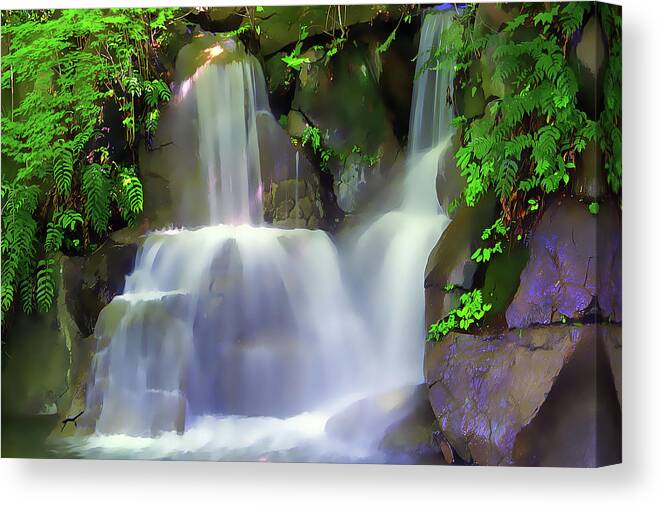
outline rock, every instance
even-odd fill
[[[496,64],[493,57],[495,49],[507,41],[507,37],[501,33],[492,39],[480,56],[480,67],[481,85],[485,99],[490,101],[492,97],[504,98],[506,91],[512,88],[501,81],[495,78]]]
[[[465,178],[461,175],[456,163],[456,160],[454,156],[461,144],[461,131],[457,131],[453,137],[451,146],[447,149],[439,161],[439,169],[436,181],[437,194],[439,203],[446,212],[449,211],[451,204],[455,199],[459,199],[466,183]],[[455,216],[453,211],[451,217]]]
[[[378,82],[372,68],[368,44],[348,44],[325,65],[323,58],[303,65],[291,109],[301,112],[310,124],[320,129],[322,145],[333,150],[335,154],[328,162],[328,167],[334,178],[334,191],[340,208],[345,212],[354,212],[368,201],[367,197],[380,188],[386,179],[400,149],[394,133],[389,113],[382,99]]]
[[[269,95],[283,95],[287,93],[292,83],[292,74],[286,63],[281,59],[287,55],[283,52],[279,52],[274,55],[265,61],[264,70]]]
[[[259,38],[262,54],[270,55],[297,42],[299,38],[299,27],[303,25],[308,27],[309,36],[313,36],[326,31],[332,31],[335,26],[335,12],[330,11],[335,7],[318,5],[309,6],[264,6],[264,10],[256,15],[261,34]],[[341,15],[343,27],[348,27],[355,24],[368,22],[379,15],[387,14],[397,19],[405,6],[388,5],[350,5],[342,9]],[[338,32],[340,27],[336,25]]]
[[[483,465],[597,466],[620,461],[620,445],[619,408],[614,385],[603,350],[603,336],[619,336],[621,327],[613,325],[574,325],[523,329],[510,331],[498,336],[479,336],[451,333],[440,342],[427,344],[424,367],[431,404],[439,423],[442,434],[462,460]]]
[[[448,311],[453,307],[458,296],[447,292],[445,287],[449,284],[458,288],[470,289],[473,284],[473,278],[478,266],[471,258],[472,253],[482,244],[481,235],[483,230],[493,223],[495,212],[495,196],[487,193],[475,207],[461,206],[430,254],[425,272],[425,312],[427,326],[446,316]]]
[[[427,395],[427,387],[423,384],[416,386],[408,386],[395,389],[355,402],[331,418],[326,425],[326,431],[330,437],[351,445],[376,448],[385,454],[387,461],[391,463],[440,463],[441,457],[438,449],[432,441],[432,432],[438,429]]]
[[[134,243],[121,244],[109,239],[96,251],[91,255],[84,257],[62,257],[62,275],[63,283],[62,288],[66,303],[66,307],[73,320],[84,337],[92,334],[100,311],[116,296],[123,292],[126,276],[130,274],[133,270],[138,248],[137,242],[141,240],[137,236]],[[118,239],[131,240],[118,234]]]
[[[301,113],[294,110],[290,110],[287,117],[288,119],[287,126],[289,135],[298,138],[302,137],[303,133],[305,129],[308,125],[305,119]]]
[[[12,340],[3,341],[2,374],[2,415],[27,416],[46,415],[59,412],[58,404],[62,395],[68,390],[68,373],[70,365],[70,353],[65,337],[60,331],[57,316],[57,308],[53,307],[48,313],[34,313],[28,317],[23,312],[17,313],[11,332]]]
[[[484,113],[486,103],[484,91],[481,84],[480,69],[480,61],[475,61],[471,66],[469,72],[469,80],[463,89],[454,95],[459,114],[464,116],[469,120],[477,117],[481,117]]]
[[[574,69],[577,76],[579,85],[578,100],[579,107],[588,113],[593,120],[597,119],[603,105],[603,92],[602,79],[607,50],[604,33],[596,16],[592,15],[580,33],[580,40],[568,57],[570,63]]]
[[[598,216],[591,215],[586,204],[571,198],[564,198],[550,204],[532,235],[530,246],[530,260],[521,275],[520,285],[506,314],[509,328],[521,328],[533,325],[587,318],[593,313],[608,321],[621,322],[621,219],[616,205],[611,201],[602,202]]]
[[[500,31],[504,24],[513,19],[516,14],[512,5],[491,3],[480,3],[477,8],[476,15],[476,27],[481,30],[493,33]]]
[[[69,258],[59,255],[57,271],[57,299],[48,313],[36,312],[28,316],[22,312],[18,313],[12,328],[12,339],[3,343],[2,385],[3,393],[3,412],[17,416],[56,415],[63,418],[69,415],[69,408],[74,400],[83,396],[92,342],[80,329],[78,322],[84,322],[89,318],[75,313],[78,309],[70,304],[69,290],[70,286],[66,277]]]
[[[607,191],[606,173],[604,163],[604,154],[595,140],[589,142],[584,150],[578,157],[576,171],[574,178],[572,178],[572,188],[575,195],[580,197],[584,197],[595,201],[601,199]]]
[[[494,256],[487,265],[486,269],[482,291],[484,303],[491,304],[492,308],[486,318],[489,319],[494,315],[503,314],[511,302],[519,286],[520,275],[528,260],[528,250],[518,242],[513,245],[505,245],[503,254]]]
[[[581,32],[581,38],[576,47],[576,54],[579,60],[589,71],[595,80],[598,76],[606,57],[605,37],[600,24],[596,16],[591,16]]]

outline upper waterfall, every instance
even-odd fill
[[[199,154],[202,170],[207,182],[210,224],[260,224],[263,220],[262,191],[256,112],[268,108],[263,74],[260,66],[254,57],[250,56],[245,59],[226,63],[214,63],[204,68],[197,80],[195,88],[199,135]]]
[[[425,17],[421,30],[420,41],[415,70],[416,81],[414,86],[410,117],[409,136],[409,154],[416,155],[438,146],[452,134],[451,122],[453,117],[453,110],[452,106],[454,71],[452,66],[444,65],[437,68],[427,68],[428,59],[436,56],[442,41],[442,33],[452,24],[452,11],[430,13]]]

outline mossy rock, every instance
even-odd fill
[[[469,120],[477,117],[481,117],[484,113],[486,103],[484,91],[482,87],[482,77],[479,61],[475,61],[471,66],[469,72],[469,80],[460,91],[457,103],[459,114],[464,116]]]
[[[303,65],[291,109],[299,111],[312,125],[320,129],[322,145],[335,153],[328,162],[328,168],[334,177],[334,189],[340,208],[346,212],[353,212],[366,201],[368,193],[382,185],[400,150],[399,144],[394,134],[389,111],[384,104],[370,54],[368,44],[349,43],[326,64],[322,58]]]
[[[256,22],[260,29],[259,41],[263,55],[270,55],[286,47],[294,44],[298,41],[300,26],[304,25],[308,27],[309,36],[314,36],[326,32],[332,32],[334,27],[339,34],[340,26],[335,22],[338,6],[316,5],[307,6],[264,6],[263,11],[256,14]],[[406,6],[390,5],[348,5],[341,8],[342,25],[346,28],[359,23],[366,23],[381,15],[388,15],[397,19]]]
[[[489,319],[501,314],[506,310],[513,298],[519,285],[520,275],[528,260],[529,256],[528,249],[518,241],[510,250],[506,246],[503,253],[495,256],[490,261],[486,270],[484,285],[482,291],[484,303],[492,304],[492,308],[488,316]]]

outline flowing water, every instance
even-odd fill
[[[208,188],[209,226],[149,233],[137,256],[134,272],[127,277],[124,295],[116,297],[100,316],[95,332],[98,342],[87,400],[86,424],[94,429],[94,435],[76,438],[71,445],[75,452],[85,456],[235,460],[381,461],[370,440],[349,443],[327,433],[326,422],[349,403],[384,389],[421,382],[424,339],[424,273],[428,255],[448,222],[436,196],[436,177],[450,134],[451,109],[441,100],[448,92],[450,73],[425,71],[416,82],[411,115],[411,147],[399,205],[358,228],[355,244],[339,249],[325,232],[299,229],[285,230],[262,225],[259,141],[254,117],[268,108],[263,77],[255,59],[245,55],[228,62],[208,62],[196,74],[196,82],[187,84],[197,103],[200,167]],[[421,53],[433,48],[450,17],[446,13],[426,16],[420,42]]]

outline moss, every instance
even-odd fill
[[[484,302],[492,305],[491,316],[501,314],[506,310],[514,296],[519,285],[520,275],[527,262],[529,257],[529,250],[519,243],[518,243],[509,250],[492,258],[488,265],[485,276],[484,286],[482,291]]]

